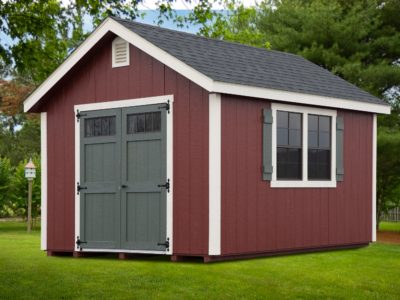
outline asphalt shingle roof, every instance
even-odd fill
[[[273,51],[220,40],[207,38],[187,33],[120,19],[115,17],[113,19],[158,47],[205,75],[216,81],[294,92],[339,98],[379,104],[385,104],[382,100],[368,93],[317,65],[297,55],[277,51]]]

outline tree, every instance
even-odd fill
[[[287,0],[271,1],[261,1],[258,9],[232,5],[236,1],[228,1],[229,14],[219,14],[213,17],[212,21],[204,23],[200,32],[208,36],[247,43],[249,37],[255,37],[250,44],[261,47],[267,42],[272,49],[298,54],[323,67],[343,78],[379,97],[391,100],[395,99],[392,94],[400,89],[400,22],[398,16],[400,9],[400,0],[354,0],[350,1],[336,0]]]
[[[4,217],[7,213],[5,210],[5,206],[7,202],[8,198],[8,192],[10,188],[11,168],[10,162],[9,159],[0,157],[0,217]]]
[[[384,214],[386,214],[391,209],[400,206],[400,157],[399,153],[400,145],[400,132],[387,128],[380,128],[378,135],[377,160],[377,226],[379,229],[379,223]]]

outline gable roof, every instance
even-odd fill
[[[336,107],[381,113],[390,113],[390,106],[377,98],[324,69],[297,55],[277,51],[273,51],[215,39],[206,38],[191,34],[112,17],[105,20],[89,37],[41,86],[30,95],[24,103],[25,111],[31,109],[66,72],[109,31],[113,32],[132,44],[193,81],[208,91],[232,94],[290,102],[332,107]]]

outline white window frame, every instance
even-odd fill
[[[277,103],[272,103],[271,107],[273,119],[272,128],[272,162],[273,170],[271,183],[271,187],[276,188],[336,188],[336,120],[337,114],[336,110],[331,110],[312,107],[289,105]],[[285,111],[297,113],[302,113],[302,180],[278,180],[277,177],[277,111]],[[308,180],[308,114],[327,116],[331,117],[331,180]]]

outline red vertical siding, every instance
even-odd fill
[[[130,67],[111,68],[111,41],[114,36],[107,36],[54,88],[45,100],[45,105],[39,108],[40,111],[47,111],[48,119],[48,250],[57,251],[72,251],[74,247],[74,200],[75,194],[74,161],[74,105],[86,103],[109,101],[174,94],[174,126],[174,167],[173,179],[174,193],[174,233],[174,253],[179,254],[191,254],[206,255],[208,250],[208,93],[201,88],[133,46],[130,47]]]
[[[222,254],[226,255],[287,250],[348,244],[365,243],[371,241],[372,185],[372,114],[346,111],[338,111],[338,114],[343,115],[345,124],[344,139],[345,174],[344,181],[337,184],[337,188],[290,188],[284,189],[270,188],[269,182],[263,181],[261,172],[262,160],[262,109],[271,106],[268,101],[223,95],[222,102]]]

